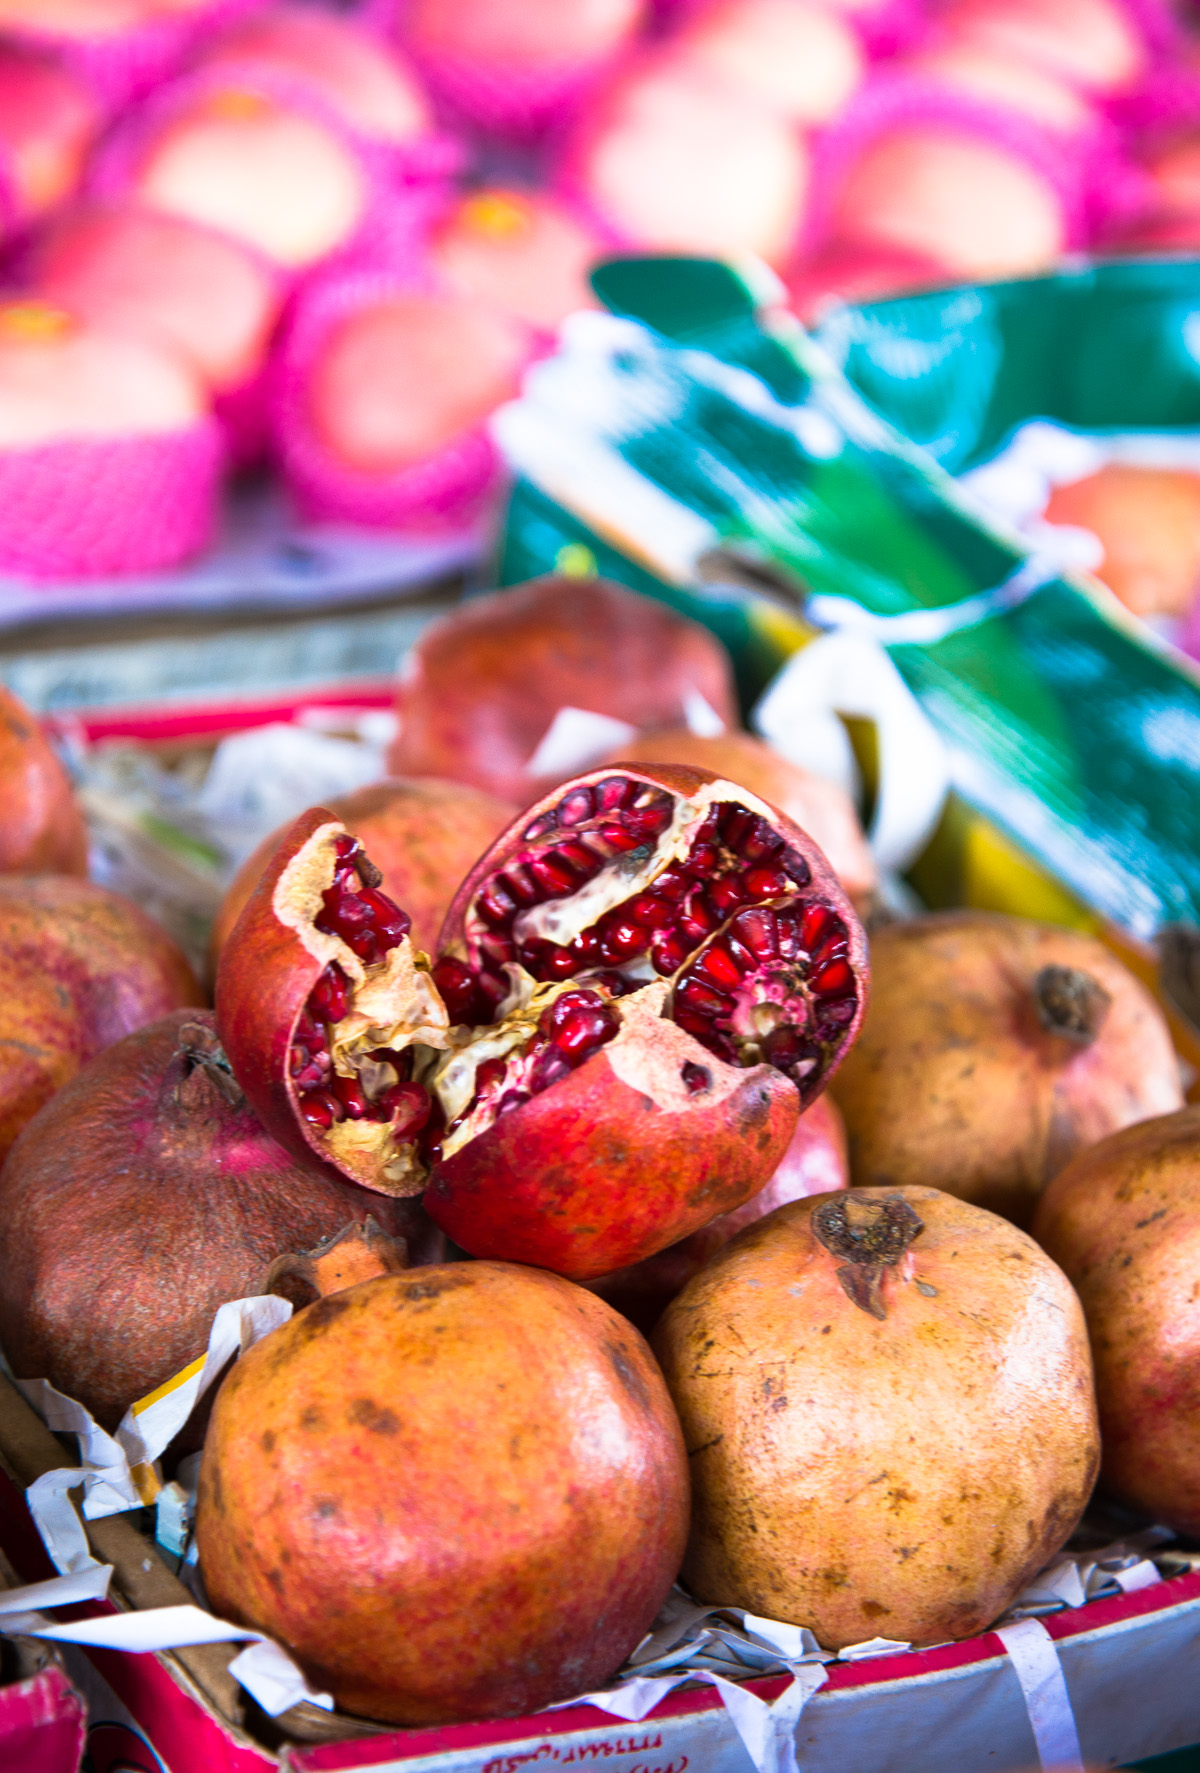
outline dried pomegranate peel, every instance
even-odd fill
[[[653,1254],[752,1196],[776,1169],[804,1104],[817,1095],[855,1035],[865,1006],[865,939],[843,890],[812,840],[764,801],[703,771],[666,766],[613,766],[570,781],[523,814],[474,867],[451,906],[435,967],[408,942],[406,917],[377,890],[375,870],[337,821],[319,809],[305,815],[284,841],[224,950],[217,981],[217,1018],[234,1071],[275,1136],[372,1188],[391,1193],[417,1193],[429,1175],[426,1208],[437,1223],[472,1254],[527,1262],[588,1279]]]

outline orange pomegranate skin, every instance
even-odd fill
[[[0,877],[0,964],[9,983],[0,1006],[0,1160],[5,1156],[19,1133],[46,1100],[93,1058],[125,1035],[176,1008],[199,1005],[204,999],[185,959],[170,937],[130,901],[93,883],[66,876]]]
[[[527,1713],[596,1686],[616,1669],[650,1625],[677,1572],[687,1530],[688,1476],[678,1423],[655,1362],[637,1332],[602,1302],[564,1280],[508,1264],[450,1264],[372,1280],[317,1302],[244,1355],[218,1394],[205,1449],[196,1517],[200,1562],[215,1612],[269,1632],[349,1712],[405,1725]]]
[[[700,736],[683,727],[641,734],[617,748],[605,762],[675,763],[710,772],[746,788],[779,809],[811,836],[823,853],[856,906],[870,899],[877,884],[875,865],[849,795],[836,784],[795,765],[762,740],[747,733],[732,730],[718,736]]]
[[[1027,1226],[1042,1188],[1076,1153],[1121,1127],[1182,1106],[1179,1070],[1166,1021],[1150,994],[1100,942],[1083,934],[998,914],[955,911],[883,926],[871,936],[872,1002],[860,1036],[835,1080],[832,1092],[846,1120],[853,1183],[872,1186],[925,1184],[945,1189]],[[1082,1044],[1043,1025],[1034,995],[1039,975],[1046,966],[1077,970],[1094,980],[1109,1001],[1091,1043]]]
[[[625,722],[642,731],[686,722],[689,696],[700,695],[727,726],[737,724],[731,669],[723,647],[709,632],[653,600],[602,580],[586,582],[550,577],[470,600],[426,629],[404,666],[397,688],[398,734],[388,758],[393,773],[449,777],[523,805],[576,769],[592,767],[593,757],[543,770],[532,763],[560,708],[575,708]]]
[[[360,842],[383,877],[381,890],[404,908],[412,920],[412,938],[416,947],[432,953],[442,921],[462,877],[512,818],[516,806],[457,782],[428,779],[390,778],[328,801],[328,809]],[[262,842],[238,870],[225,895],[214,923],[211,952],[218,955],[287,828],[281,827]]]
[[[1038,1206],[1033,1234],[1071,1279],[1081,1297],[1092,1343],[1103,1446],[1101,1481],[1123,1503],[1191,1538],[1200,1534],[1200,1315],[1196,1279],[1200,1262],[1200,1108],[1191,1107],[1121,1130],[1081,1154],[1054,1179]]]
[[[9,691],[0,685],[0,848],[0,873],[57,873],[86,876],[88,863],[86,829],[64,767],[31,712]]]
[[[997,1618],[1074,1529],[1093,1488],[1100,1453],[1091,1365],[1082,1311],[1068,1280],[1030,1238],[994,1215],[931,1188],[857,1190],[794,1202],[750,1227],[724,1248],[665,1311],[653,1339],[692,1456],[693,1524],[682,1576],[696,1598],[808,1625],[823,1644],[838,1648],[879,1635],[924,1645],[973,1634]],[[876,1313],[851,1299],[839,1270],[853,1265],[814,1235],[813,1215],[841,1201],[858,1210],[899,1197],[923,1226],[896,1264],[881,1270]]]

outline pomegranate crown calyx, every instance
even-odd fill
[[[885,1268],[896,1266],[925,1225],[910,1205],[899,1194],[874,1201],[841,1194],[824,1199],[813,1211],[811,1225],[816,1240],[833,1255],[844,1260],[835,1273],[845,1292],[855,1305],[882,1322],[887,1316],[882,1297],[882,1281]]]

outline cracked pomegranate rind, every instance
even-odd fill
[[[434,975],[457,1029],[446,1052],[421,1070],[443,1130],[429,1144],[436,1162],[425,1204],[434,1220],[470,1253],[536,1263],[578,1279],[593,1278],[651,1255],[739,1205],[765,1184],[783,1155],[800,1111],[823,1087],[857,1032],[865,1004],[866,945],[854,912],[821,852],[792,821],[736,785],[684,766],[615,766],[576,778],[528,810],[475,867],[450,910]]]
[[[448,1019],[423,957],[408,940],[408,917],[378,890],[378,872],[343,825],[323,808],[304,813],[283,840],[222,951],[216,984],[217,1026],[235,1074],[269,1130],[287,1149],[377,1191],[394,1195],[420,1194],[428,1170],[416,1140],[429,1115],[429,1095],[412,1077],[413,1048],[436,1049],[448,1043]]]

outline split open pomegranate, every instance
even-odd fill
[[[703,771],[665,766],[617,766],[574,779],[524,813],[475,866],[450,909],[436,966],[411,947],[407,917],[378,890],[376,870],[336,819],[319,809],[305,815],[286,837],[223,951],[217,978],[217,1021],[236,1076],[275,1136],[366,1185],[394,1195],[426,1191],[430,1216],[471,1254],[531,1262],[580,1279],[601,1275],[653,1253],[739,1205],[765,1184],[786,1150],[801,1105],[816,1097],[858,1030],[865,994],[865,940],[849,902],[821,853],[800,829],[750,793]]]

